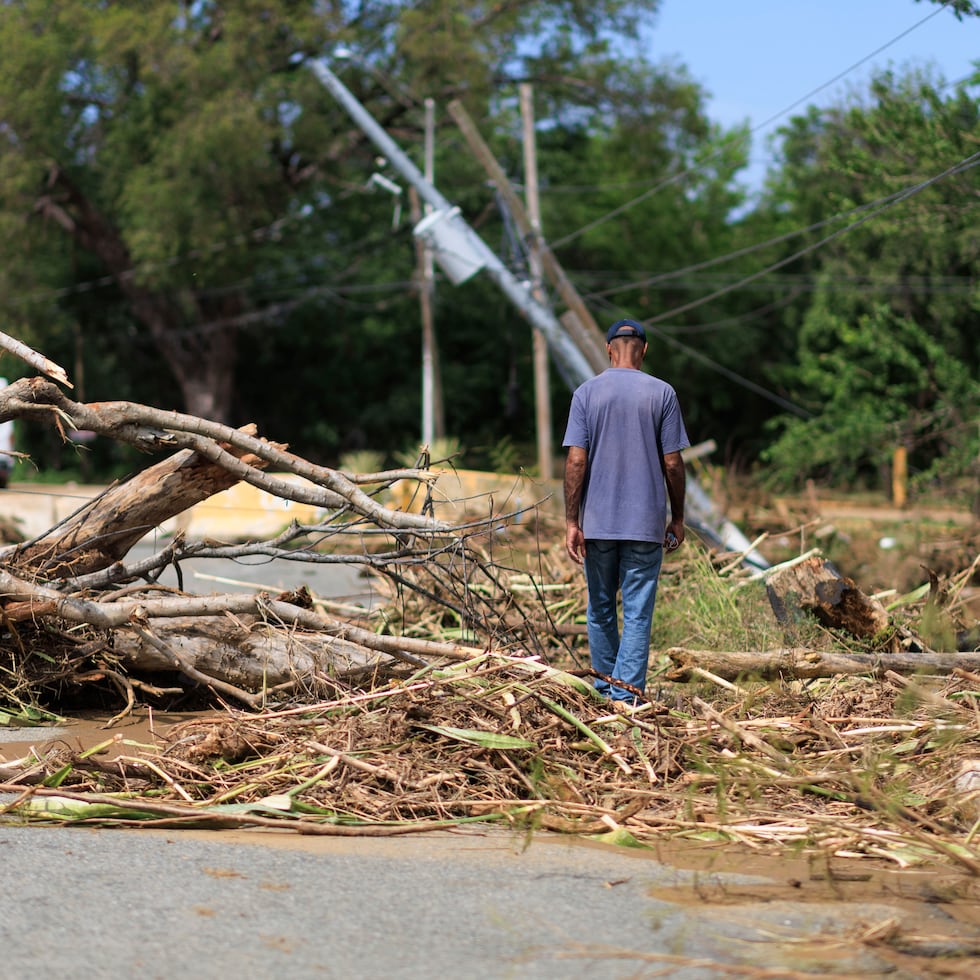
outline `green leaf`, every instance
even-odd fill
[[[465,729],[448,726],[419,725],[419,727],[456,740],[485,748],[506,750],[529,749],[537,749],[537,743],[519,737],[471,729]]]
[[[595,835],[589,835],[589,839],[608,844],[624,847],[650,849],[649,845],[644,844],[628,831],[623,828],[619,828],[603,834]]]
[[[0,709],[0,727],[39,727],[47,725],[63,723],[64,719],[51,713],[25,706],[15,712],[8,710]]]
[[[56,788],[60,786],[68,775],[72,772],[73,768],[72,764],[67,764],[55,772],[49,775],[42,781],[42,785],[48,788]]]
[[[92,803],[58,796],[32,797],[18,806],[16,810],[35,816],[63,820],[84,820],[110,818],[119,819],[158,819],[159,815],[103,803]]]

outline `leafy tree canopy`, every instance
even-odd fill
[[[815,283],[808,309],[795,340],[798,357],[772,371],[817,417],[811,424],[785,417],[777,421],[785,434],[768,454],[785,483],[820,471],[841,479],[854,478],[862,465],[901,443],[915,448],[914,462],[924,476],[975,456],[976,427],[966,424],[977,403],[968,379],[980,374],[980,347],[975,328],[976,290],[973,282],[980,240],[977,235],[980,119],[977,103],[964,86],[953,92],[925,72],[880,73],[864,97],[828,111],[811,110],[783,130],[784,163],[770,186],[779,206],[802,226],[821,224],[811,234],[825,244],[802,264]]]

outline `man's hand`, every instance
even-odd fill
[[[665,533],[665,550],[675,551],[685,539],[683,515],[686,487],[686,472],[682,455],[679,451],[663,455],[663,463],[668,497],[672,516]]]
[[[668,552],[676,550],[684,540],[685,536],[685,532],[683,520],[672,520],[668,523],[665,535],[665,542],[664,547]]]
[[[585,550],[585,542],[584,535],[580,527],[576,524],[566,524],[566,550],[570,558],[576,563],[580,565],[584,564]]]

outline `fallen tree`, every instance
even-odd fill
[[[394,481],[414,481],[424,498],[437,480],[423,454],[418,467],[367,474],[347,473],[314,464],[257,435],[254,425],[236,429],[194,417],[127,402],[79,403],[68,398],[59,386],[40,376],[18,380],[0,392],[0,421],[13,418],[53,425],[64,437],[70,429],[87,429],[150,452],[171,451],[166,457],[87,503],[65,521],[30,541],[18,543],[0,551],[0,607],[12,650],[34,650],[42,634],[46,653],[34,678],[78,683],[107,678],[132,701],[132,678],[171,674],[254,708],[296,693],[322,694],[399,665],[415,670],[432,659],[457,660],[474,656],[491,641],[480,591],[468,588],[477,580],[493,584],[498,570],[476,543],[488,522],[454,526],[428,515],[424,501],[418,513],[388,507],[381,496]],[[179,568],[187,558],[258,556],[308,562],[361,564],[392,584],[392,593],[418,589],[450,610],[480,643],[474,647],[387,634],[370,623],[349,622],[327,613],[310,593],[194,596],[156,584],[165,567]],[[319,519],[314,525],[293,523],[271,540],[227,543],[187,540],[179,533],[153,556],[129,563],[129,549],[169,519],[241,480],[282,498],[316,506]],[[0,344],[65,385],[68,378],[58,366],[0,334]],[[511,601],[504,625],[530,640],[515,602]],[[350,536],[375,542],[371,547],[332,547]],[[21,659],[20,679],[26,686],[33,677]],[[499,528],[508,515],[494,515],[491,519]]]

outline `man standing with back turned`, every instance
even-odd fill
[[[612,324],[606,336],[610,368],[581,385],[573,394],[563,446],[568,449],[564,478],[567,553],[577,564],[584,564],[588,590],[587,628],[592,667],[599,676],[594,683],[598,692],[614,700],[635,704],[645,689],[651,629],[663,549],[674,550],[684,541],[685,468],[680,451],[690,445],[674,388],[640,369],[647,349],[645,328],[635,320],[625,319]],[[620,636],[617,612],[617,593],[622,592],[623,628]],[[669,497],[671,515],[668,524],[666,505]]]

